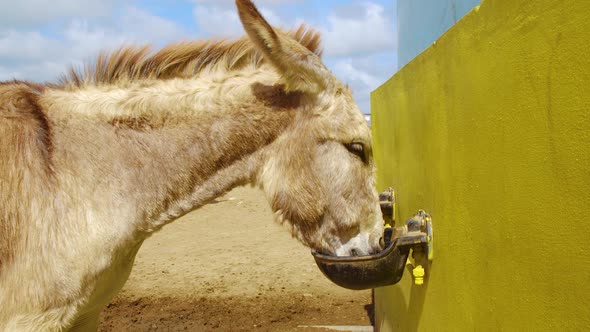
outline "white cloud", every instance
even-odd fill
[[[357,82],[361,83],[363,87],[373,88],[379,85],[382,81],[377,77],[372,75],[365,71],[360,70],[353,65],[351,57],[343,60],[336,62],[334,70],[341,77],[345,77],[347,81],[352,82]]]
[[[258,6],[263,5],[276,5],[281,4],[302,3],[306,1],[307,0],[254,0],[256,1],[252,1]],[[235,2],[235,0],[193,0],[193,2],[198,3],[205,3],[212,4],[210,3],[221,4],[230,4],[233,6]]]
[[[48,80],[53,81],[71,65],[80,66],[84,61],[93,60],[99,50],[115,48],[124,43],[153,43],[157,47],[170,41],[196,37],[195,32],[191,33],[177,22],[156,15],[142,9],[137,0],[54,0],[47,4],[48,0],[25,0],[10,2],[0,0],[0,81],[13,78],[43,81]],[[369,112],[370,92],[392,75],[395,70],[395,48],[395,23],[383,6],[370,2],[353,1],[335,8],[316,6],[309,0],[307,11],[293,11],[303,6],[289,6],[306,0],[259,0],[254,2],[272,25],[292,28],[305,19],[322,32],[325,62],[343,82],[349,84],[362,111]],[[235,9],[234,0],[193,0],[187,5],[193,8],[192,14],[201,38],[208,38],[212,36],[231,37],[243,36],[244,32]],[[274,6],[285,3],[288,6]]]
[[[375,52],[395,49],[396,45],[396,36],[392,19],[387,17],[383,6],[370,2],[363,2],[360,6],[356,5],[356,14],[351,10],[340,15],[332,14],[328,16],[328,27],[322,29],[325,53],[328,56],[340,56],[364,54],[368,54]]]
[[[224,8],[217,6],[210,6],[196,5],[193,10],[193,15],[197,24],[202,32],[207,35],[212,36],[235,37],[242,35],[244,32],[237,13],[234,9]]]
[[[350,86],[358,104],[363,113],[370,113],[370,93],[375,89],[386,81],[396,70],[396,56],[390,52],[384,52],[379,54],[341,58],[333,58],[327,60],[328,65],[332,68],[336,77]]]
[[[50,21],[58,18],[77,17],[99,17],[109,15],[114,7],[132,1],[130,0],[78,0],[74,1],[68,0],[27,0],[9,1],[0,1],[0,27],[19,27],[43,24]]]
[[[124,16],[122,17],[120,29],[126,32],[129,38],[141,42],[167,42],[181,39],[190,35],[179,25],[175,22],[151,14],[136,7],[128,7]]]
[[[119,34],[115,31],[101,26],[93,26],[88,21],[82,20],[73,20],[63,32],[64,39],[62,42],[64,47],[70,52],[72,52],[73,57],[78,58],[84,57],[95,54],[100,50],[114,47],[123,43],[126,39],[123,33]]]
[[[37,31],[18,31],[13,29],[0,32],[0,80],[16,78],[41,81],[48,80],[54,80],[71,65],[80,66],[86,61],[93,60],[98,51],[105,49],[113,49],[123,44],[136,43],[140,44],[151,43],[162,44],[173,40],[177,40],[188,35],[181,27],[174,22],[150,14],[135,7],[128,7],[123,10],[123,14],[110,24],[103,22],[96,22],[86,19],[73,19],[58,33],[58,37],[45,35]]]
[[[51,60],[40,60],[42,61],[29,62],[16,67],[11,66],[9,67],[0,66],[0,81],[12,79],[14,78],[31,80],[40,82],[49,81],[55,81],[62,74],[69,63],[64,60],[58,62]]]
[[[36,31],[27,31],[7,30],[9,31],[0,32],[0,61],[3,63],[8,63],[23,62],[42,59],[46,55],[48,50],[52,50],[56,45],[56,43],[48,39]]]
[[[231,37],[237,37],[241,36],[245,33],[236,10],[232,7],[219,6],[216,2],[216,5],[196,5],[193,10],[193,15],[197,24],[202,32],[203,32],[208,36]],[[283,20],[271,10],[267,8],[259,7],[260,12],[271,25],[276,26],[283,26]],[[205,1],[196,1],[199,2],[207,2]]]

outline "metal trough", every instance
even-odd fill
[[[432,257],[432,228],[430,215],[421,210],[412,218],[408,220],[404,226],[391,228],[386,221],[393,219],[393,194],[390,190],[389,201],[381,204],[386,222],[385,234],[387,247],[382,251],[374,255],[342,257],[324,255],[316,252],[312,252],[315,262],[326,277],[336,284],[345,288],[357,290],[375,288],[395,284],[401,280],[411,249],[416,253],[425,253],[420,257],[427,257],[430,261]],[[391,241],[387,241],[387,237],[391,237]]]

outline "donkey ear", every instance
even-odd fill
[[[260,51],[266,59],[272,63],[285,80],[285,84],[288,91],[297,90],[316,94],[329,87],[331,74],[323,64],[318,56],[310,51],[294,39],[280,31],[274,30],[261,14],[250,0],[236,0],[239,16],[246,32],[258,51]]]

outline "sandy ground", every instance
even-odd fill
[[[285,228],[274,223],[268,204],[260,191],[250,188],[238,188],[208,205],[172,223],[146,241],[139,252],[131,275],[123,290],[101,315],[100,331],[320,331],[324,329],[300,326],[325,325],[341,325],[370,326],[372,317],[371,291],[352,291],[338,287],[325,278],[316,266],[308,249],[292,238]]]

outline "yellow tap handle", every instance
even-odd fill
[[[420,265],[419,265],[415,267],[412,272],[414,279],[414,283],[417,285],[423,285],[424,281],[425,272],[423,267]]]

